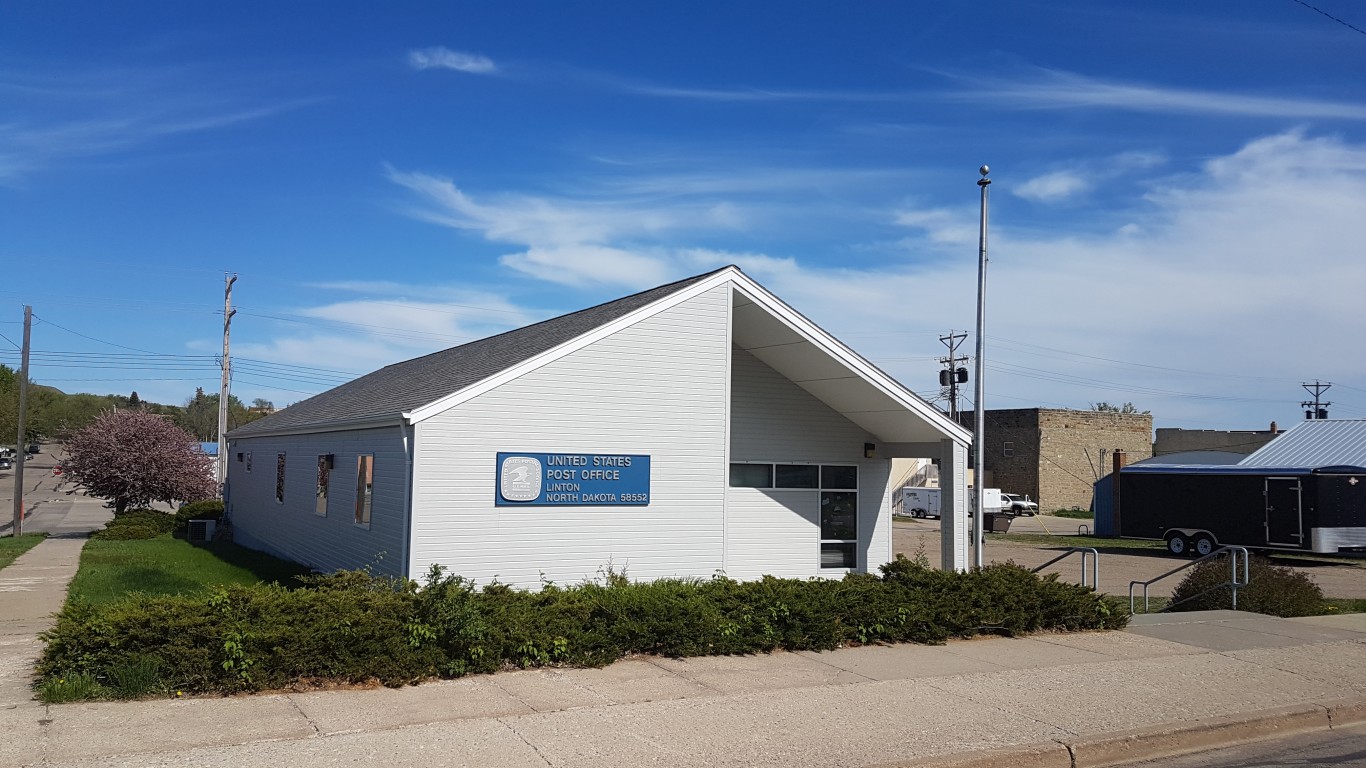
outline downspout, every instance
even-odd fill
[[[402,570],[400,575],[407,578],[412,578],[410,557],[411,547],[413,480],[414,452],[414,441],[410,435],[410,426],[408,414],[404,413],[400,417],[400,428],[405,456],[404,469],[404,490],[401,565]]]

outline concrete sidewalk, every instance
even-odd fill
[[[688,659],[636,658],[599,670],[537,670],[476,677],[398,689],[309,692],[244,697],[42,706],[33,702],[0,710],[0,766],[315,766],[345,764],[403,764],[427,766],[806,766],[937,765],[1084,766],[1157,755],[1254,737],[1366,721],[1366,615],[1284,620],[1231,611],[1138,618],[1126,632],[983,639],[928,646],[867,647],[830,652]]]
[[[1272,734],[1366,721],[1366,614],[1291,620],[1230,612],[1137,617],[1127,631],[954,641],[942,646],[863,647],[832,652],[685,659],[638,657],[599,670],[557,669],[511,672],[404,688],[45,706],[32,700],[28,685],[32,662],[40,649],[36,636],[60,607],[86,532],[108,518],[98,501],[80,498],[51,522],[55,535],[0,572],[0,734],[0,766],[316,766],[346,764],[406,764],[418,766],[872,766],[877,765],[1088,766],[1149,757]]]
[[[48,533],[49,537],[0,571],[0,710],[21,706],[34,706],[30,687],[33,665],[41,653],[40,633],[51,626],[53,615],[61,609],[69,583],[76,573],[81,550],[90,532],[101,528],[112,516],[100,500],[77,494],[54,499],[45,499],[45,505],[26,524],[27,531]],[[0,765],[3,761],[4,748],[0,746]]]

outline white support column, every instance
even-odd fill
[[[939,470],[941,501],[941,569],[961,572],[968,570],[968,522],[969,500],[967,478],[967,447],[952,440],[945,439],[940,441]]]

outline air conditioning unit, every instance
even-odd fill
[[[187,540],[191,542],[208,542],[212,540],[215,532],[216,521],[212,520],[189,520],[187,528]]]

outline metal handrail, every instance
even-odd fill
[[[1078,524],[1078,535],[1080,536],[1091,535],[1091,530],[1088,524]]]
[[[1225,546],[1207,555],[1146,581],[1131,581],[1129,588],[1130,607],[1131,615],[1136,614],[1134,588],[1141,584],[1143,588],[1144,612],[1149,613],[1149,585],[1175,574],[1193,567],[1205,561],[1229,553],[1231,563],[1231,581],[1218,586],[1230,586],[1232,590],[1232,608],[1237,611],[1237,592],[1240,587],[1246,587],[1250,581],[1249,553],[1246,547],[1238,546]],[[1241,582],[1238,577],[1239,553],[1242,553],[1243,577]]]
[[[1057,557],[1033,569],[1031,573],[1038,573],[1048,566],[1060,561],[1076,553],[1081,553],[1081,586],[1087,586],[1086,577],[1086,565],[1088,552],[1092,559],[1092,588],[1099,591],[1099,582],[1098,552],[1095,548],[1085,547],[1069,547]]]

